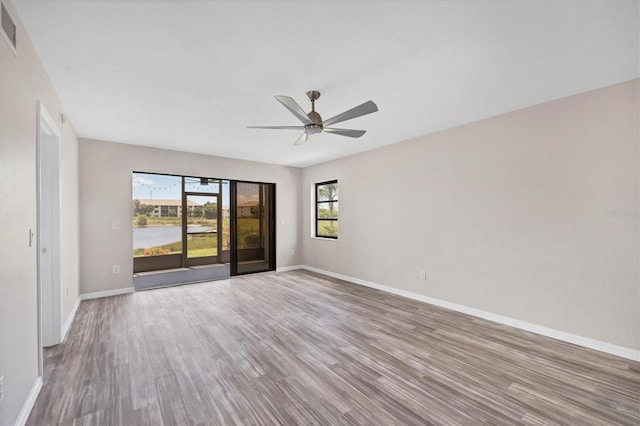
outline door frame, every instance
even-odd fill
[[[39,367],[42,374],[43,356],[43,347],[62,343],[62,305],[63,301],[61,288],[60,225],[61,214],[60,163],[61,132],[41,101],[37,101],[36,131],[37,213],[37,259],[38,329]],[[47,250],[52,257],[52,281],[43,280],[43,250]],[[43,230],[46,225],[44,219],[51,214],[51,247],[43,247]],[[54,184],[50,187],[43,182],[43,172],[50,168],[54,176]],[[43,190],[53,189],[49,206],[43,204],[47,201],[43,196]],[[53,144],[52,155],[46,155],[45,144]]]
[[[222,183],[219,183],[220,187],[220,192],[215,194],[207,193],[190,192],[182,191],[182,219],[183,263],[183,267],[190,267],[195,266],[217,264],[221,263],[222,255],[222,198],[221,187]],[[189,196],[209,197],[216,200],[217,216],[216,223],[217,245],[217,254],[214,256],[188,258],[188,200]],[[184,176],[183,178],[183,188],[184,186]]]

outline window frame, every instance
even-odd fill
[[[326,185],[335,184],[338,189],[339,187],[338,179],[334,179],[326,181],[314,183],[314,223],[315,221],[314,230],[315,228],[314,237],[318,238],[334,240],[338,240],[338,235],[334,236],[320,235],[318,232],[318,224],[320,220],[327,221],[335,221],[336,223],[339,221],[339,217],[331,218],[322,218],[322,219],[318,217],[319,205],[324,204],[331,202],[339,203],[339,197],[336,199],[328,201],[322,201],[318,200],[319,187]]]

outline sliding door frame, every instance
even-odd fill
[[[238,265],[237,212],[237,183],[256,184],[260,185],[259,194],[260,205],[263,206],[264,202],[262,192],[262,185],[268,185],[270,190],[270,196],[271,200],[268,204],[268,218],[269,218],[267,239],[269,246],[269,252],[268,271],[274,271],[276,268],[276,205],[276,184],[274,183],[240,180],[229,180],[230,188],[229,194],[230,200],[230,263],[230,272],[231,276],[243,275],[253,273],[252,271],[244,272],[238,272]],[[262,226],[262,219],[260,222],[261,236],[263,231]]]
[[[183,190],[182,213],[182,232],[183,250],[182,257],[183,267],[218,264],[221,263],[222,255],[222,204],[222,197],[221,193],[212,194],[210,193],[186,192]],[[189,257],[188,254],[188,207],[187,202],[189,196],[194,196],[207,197],[216,200],[217,208],[216,206],[217,215],[216,222],[217,248],[215,256],[197,257]],[[184,187],[184,178],[183,185]]]

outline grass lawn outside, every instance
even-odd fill
[[[237,236],[239,249],[252,248],[259,248],[261,244],[259,232],[260,232],[260,219],[256,218],[238,218],[238,231]],[[198,235],[190,235],[187,244],[188,258],[210,256],[214,256],[218,254],[217,245],[218,234],[202,234]],[[182,253],[182,241],[177,241],[170,243],[155,247],[139,248],[134,250],[133,257],[139,257],[165,255]],[[149,217],[146,227],[169,226],[181,226],[181,218],[153,218]],[[228,250],[230,242],[230,221],[228,217],[222,220],[223,242],[223,250]],[[189,218],[189,225],[199,225],[211,227],[217,227],[217,219],[197,219]],[[134,219],[134,227],[137,227]]]
[[[154,217],[148,216],[146,220],[148,221],[145,227],[172,226],[182,226],[182,219],[179,217]],[[190,226],[197,225],[206,226],[215,228],[217,225],[217,219],[195,218],[187,218],[188,222]],[[137,223],[137,216],[132,218],[132,224],[134,228],[141,227]]]

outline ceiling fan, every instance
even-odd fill
[[[315,111],[315,102],[320,96],[320,92],[316,91],[307,91],[307,95],[311,102],[312,110],[307,114],[292,97],[284,96],[275,96],[275,98],[303,123],[303,126],[248,126],[248,128],[265,129],[280,129],[303,130],[302,134],[293,145],[299,145],[305,143],[308,139],[309,135],[324,132],[355,138],[360,137],[365,134],[366,130],[357,130],[333,128],[328,126],[365,115],[378,111],[376,104],[372,101],[368,101],[349,110],[323,121],[319,113]]]

